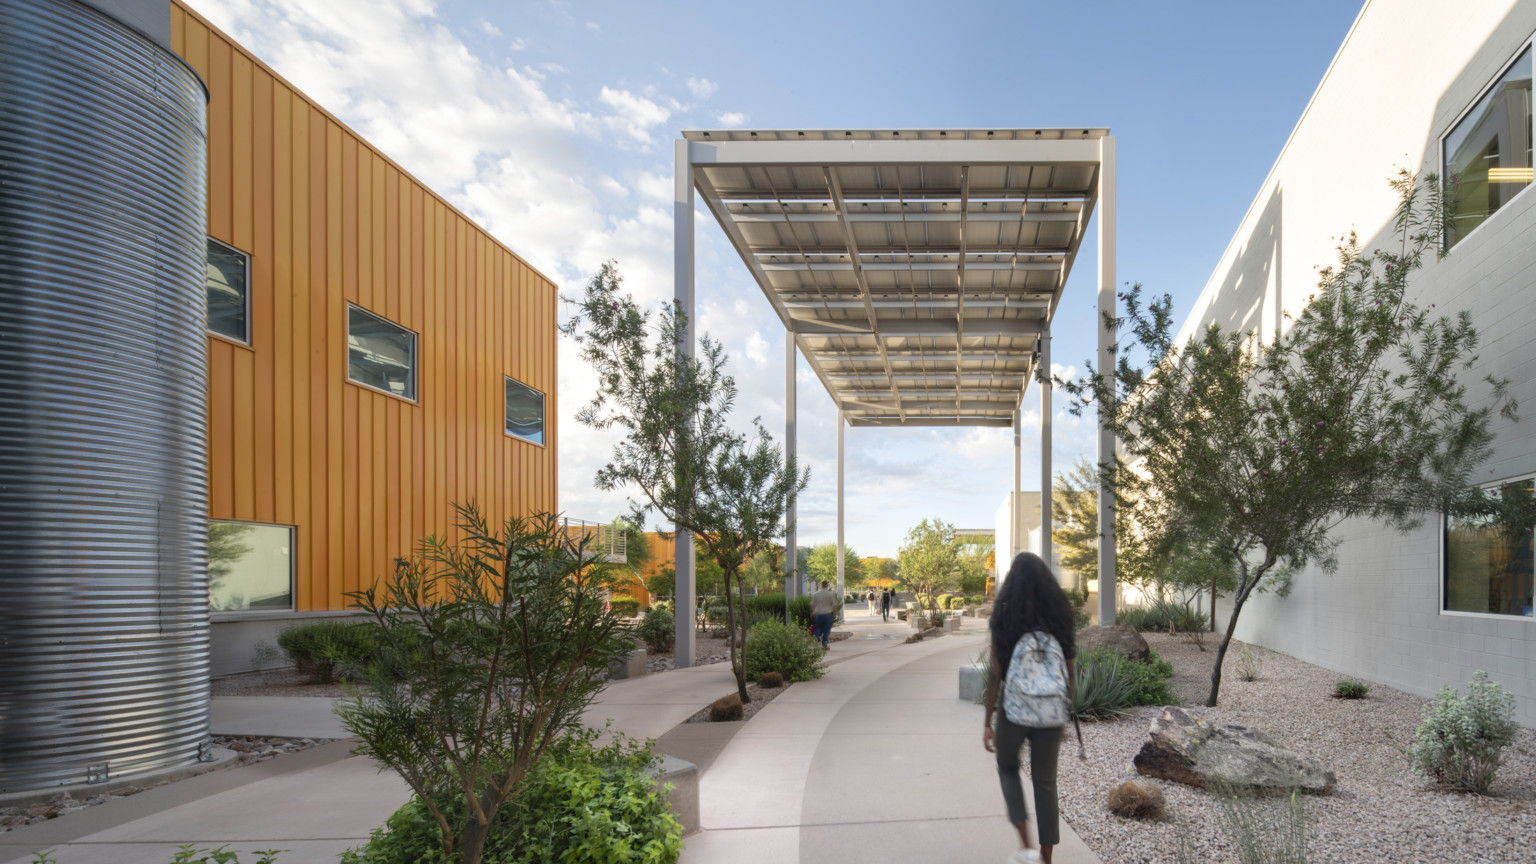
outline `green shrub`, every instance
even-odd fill
[[[651,653],[660,653],[672,651],[675,643],[675,619],[670,612],[653,607],[644,617],[637,630],[637,634]]]
[[[757,679],[769,672],[779,672],[786,680],[797,682],[820,678],[825,672],[824,653],[821,644],[804,630],[790,628],[775,621],[757,623],[749,632],[745,648],[745,674],[748,679]]]
[[[781,673],[777,672],[767,672],[762,675],[759,680],[759,686],[766,689],[776,689],[784,686],[784,679]]]
[[[1111,649],[1101,648],[1079,654],[1075,662],[1075,680],[1072,693],[1073,711],[1078,717],[1107,718],[1126,716],[1133,705],[1139,682],[1135,671],[1127,668],[1136,665]]]
[[[1263,662],[1263,657],[1253,652],[1249,646],[1245,644],[1241,649],[1233,668],[1238,678],[1248,682],[1257,681],[1262,674]]]
[[[615,595],[610,599],[609,606],[612,611],[624,617],[635,617],[640,611],[640,602],[632,597],[621,595]]]
[[[663,611],[669,614],[675,615],[675,604],[673,600],[662,600],[654,603],[651,608],[655,610]]]
[[[1369,685],[1363,682],[1351,679],[1342,679],[1335,683],[1335,697],[1345,699],[1362,699],[1369,693]]]
[[[671,813],[665,796],[649,772],[656,760],[642,744],[621,735],[608,747],[595,747],[596,731],[585,730],[558,744],[532,771],[515,796],[496,813],[485,848],[484,864],[553,864],[576,861],[604,864],[671,864],[681,853],[681,827]],[[389,817],[385,827],[374,831],[366,845],[342,854],[341,864],[449,864],[442,852],[440,830],[429,809],[416,798]],[[463,800],[442,802],[452,819],[465,819]]]
[[[1167,705],[1178,704],[1179,699],[1168,687],[1173,671],[1171,664],[1161,658],[1155,650],[1150,650],[1148,660],[1140,662],[1128,662],[1122,668],[1135,683],[1132,701],[1133,705]]]
[[[785,595],[781,592],[768,594],[748,595],[745,599],[749,620],[755,617],[760,620],[771,617],[782,623],[785,619]]]
[[[331,618],[287,628],[277,636],[278,645],[300,671],[310,674],[316,682],[326,684],[338,678],[351,679],[360,676],[379,656],[380,647],[376,629],[371,622]]]
[[[1420,776],[1445,787],[1484,794],[1491,785],[1502,762],[1502,749],[1514,740],[1518,727],[1514,720],[1515,698],[1497,683],[1489,680],[1486,672],[1479,670],[1468,684],[1466,697],[1462,698],[1454,688],[1443,687],[1425,707],[1422,721],[1408,750],[1411,767]]]
[[[1154,608],[1138,606],[1128,606],[1115,612],[1115,624],[1127,626],[1142,632],[1167,632],[1169,624],[1169,620],[1164,613]]]
[[[941,609],[947,609],[951,608],[950,603],[955,595],[949,593],[939,594],[937,601],[937,606]]]

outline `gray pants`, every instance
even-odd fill
[[[1024,795],[1020,775],[1022,747],[1027,740],[1030,746],[1030,771],[1038,822],[1037,829],[1039,845],[1057,845],[1060,840],[1057,782],[1058,755],[1064,732],[1063,727],[1033,728],[1013,725],[1000,710],[996,715],[995,739],[997,768],[1010,822],[1018,823],[1028,822]]]

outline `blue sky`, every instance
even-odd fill
[[[1296,0],[1284,4],[1216,2],[684,3],[473,2],[462,0],[188,0],[202,13],[574,295],[605,259],[615,259],[636,297],[650,303],[671,296],[671,142],[683,128],[1016,128],[1109,126],[1118,139],[1118,277],[1173,295],[1179,315],[1196,299],[1360,9],[1348,0]],[[1012,479],[1010,430],[850,429],[846,433],[846,539],[861,554],[894,555],[907,529],[927,516],[966,527],[990,527]],[[783,430],[783,334],[769,306],[708,214],[699,212],[698,279],[700,326],[725,342],[741,387],[740,420],[758,416],[775,432]],[[613,441],[574,422],[573,413],[592,393],[593,381],[569,345],[561,345],[560,506],[575,517],[604,520],[625,510],[623,496],[597,492],[589,482]],[[800,541],[811,544],[834,539],[836,409],[802,360],[799,379],[800,453],[812,469],[812,482],[800,504]],[[1060,371],[1077,372],[1094,346],[1095,227],[1090,228],[1054,323],[1053,358]],[[1066,415],[1058,393],[1053,454],[1058,472],[1092,448],[1091,424]],[[1039,488],[1038,397],[1027,393],[1024,487]]]

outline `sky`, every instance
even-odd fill
[[[605,260],[613,260],[642,306],[672,297],[672,143],[684,129],[947,129],[1109,127],[1118,140],[1117,276],[1174,297],[1176,316],[1187,312],[1204,286],[1360,10],[1352,0],[1293,0],[1287,3],[1181,2],[795,2],[565,2],[561,0],[187,0],[201,13],[575,297]],[[926,517],[966,528],[990,528],[1012,482],[1012,437],[1009,429],[845,429],[845,541],[861,555],[895,556],[907,530]],[[735,413],[743,429],[757,416],[782,441],[785,361],[782,325],[703,204],[695,216],[698,326],[725,344],[741,392]],[[559,507],[573,517],[604,522],[628,510],[625,493],[596,491],[591,478],[612,450],[612,433],[583,428],[574,417],[596,386],[570,340],[562,338],[559,356]],[[801,546],[835,540],[836,408],[802,357],[797,370],[798,452],[812,478],[798,505]],[[1076,376],[1095,349],[1096,224],[1090,225],[1053,324],[1052,358],[1057,375]],[[1057,390],[1052,454],[1057,474],[1094,453],[1093,423],[1071,415]],[[1032,386],[1024,398],[1023,487],[1040,489],[1039,392]]]

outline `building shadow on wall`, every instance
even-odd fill
[[[1266,199],[1254,229],[1223,278],[1221,285],[1204,317],[1206,321],[1216,323],[1229,332],[1257,332],[1268,342],[1282,317],[1283,188],[1277,186]]]

